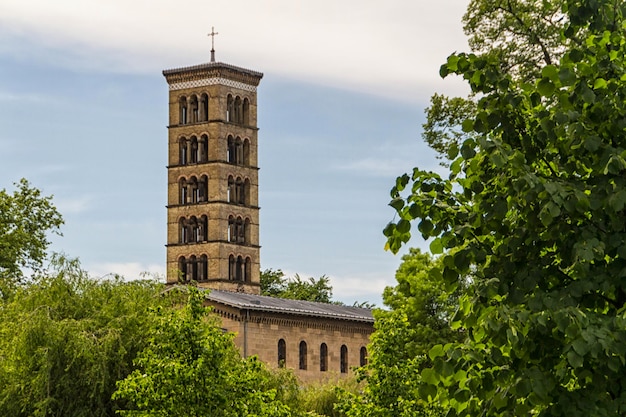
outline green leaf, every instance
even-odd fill
[[[574,368],[579,368],[583,366],[583,361],[582,357],[572,350],[570,350],[567,354],[567,359],[570,365]]]
[[[594,83],[594,87],[593,88],[597,90],[607,88],[607,82],[605,79],[601,78],[597,78]]]
[[[443,251],[443,246],[442,242],[440,238],[436,238],[429,244],[430,252],[433,254],[441,254]]]
[[[539,92],[542,96],[551,96],[554,92],[556,88],[555,87],[555,86],[551,80],[547,78],[543,78],[537,83],[537,88]]]

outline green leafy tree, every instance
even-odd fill
[[[11,298],[0,302],[0,415],[16,417],[39,416],[54,416],[77,417],[82,416],[113,417],[120,402],[111,400],[116,381],[128,375],[133,369],[132,361],[138,352],[144,348],[149,329],[153,327],[150,315],[146,314],[149,306],[163,305],[166,300],[158,295],[162,288],[158,283],[147,281],[125,282],[118,278],[105,281],[95,281],[89,278],[76,261],[55,257],[50,271],[36,276],[34,280],[19,286]]]
[[[396,273],[397,286],[384,289],[383,300],[389,310],[375,310],[375,331],[372,335],[369,350],[368,365],[359,370],[360,378],[364,379],[367,383],[361,396],[346,395],[341,407],[349,417],[418,416],[441,416],[445,414],[444,409],[421,399],[419,392],[425,388],[420,376],[421,370],[430,366],[430,361],[427,355],[431,348],[438,343],[447,343],[460,340],[463,333],[451,329],[449,320],[458,306],[458,299],[462,287],[452,294],[446,293],[444,282],[440,275],[431,272],[440,260],[435,261],[427,254],[421,253],[419,249],[410,249],[410,252],[402,257],[402,262]]]
[[[384,228],[390,250],[396,251],[410,239],[412,220],[418,220],[417,229],[424,238],[432,238],[431,251],[442,254],[442,264],[431,273],[442,276],[449,289],[459,284],[459,277],[471,275],[472,289],[462,296],[452,325],[467,332],[465,342],[434,346],[428,353],[433,365],[419,374],[428,385],[419,392],[424,400],[435,400],[459,416],[613,416],[626,414],[626,239],[626,69],[625,3],[615,0],[566,0],[562,7],[566,23],[561,33],[564,49],[559,60],[543,67],[537,75],[524,79],[505,71],[500,54],[453,54],[441,68],[442,75],[459,74],[479,97],[476,111],[462,123],[464,130],[478,137],[466,139],[457,151],[449,152],[451,173],[448,179],[416,168],[412,174],[399,177],[392,191],[392,204],[400,219]],[[577,41],[582,32],[587,35],[583,43]]]
[[[191,286],[187,306],[177,310],[157,310],[153,312],[159,319],[151,334],[148,345],[136,358],[137,369],[125,379],[119,382],[114,398],[129,401],[129,407],[119,413],[124,416],[185,416],[291,416],[290,408],[276,399],[277,389],[267,389],[272,381],[270,374],[255,357],[242,360],[232,340],[233,334],[224,333],[213,316],[207,316],[208,309],[203,306],[203,295]]]
[[[471,0],[463,19],[463,27],[468,39],[471,50],[477,54],[488,53],[498,59],[502,71],[506,72],[514,78],[524,81],[536,77],[544,66],[558,62],[568,43],[580,43],[584,36],[585,28],[570,29],[570,38],[564,39],[560,34],[568,23],[568,16],[562,10],[565,0]],[[423,125],[423,139],[435,150],[439,153],[439,159],[448,160],[448,152],[458,148],[467,139],[476,139],[475,133],[462,130],[461,123],[476,111],[475,97],[449,97],[439,94],[431,96],[431,102],[426,112],[427,120]]]
[[[20,281],[23,277],[22,268],[39,268],[46,256],[46,250],[49,244],[47,233],[51,232],[59,234],[59,228],[63,223],[62,218],[52,203],[52,196],[43,197],[39,190],[31,186],[27,180],[23,179],[14,185],[18,188],[11,194],[4,189],[0,190],[0,294],[6,293],[9,285]]]
[[[261,294],[281,298],[310,301],[328,303],[332,303],[332,289],[328,277],[324,275],[317,279],[311,277],[307,279],[303,279],[297,274],[292,278],[286,278],[282,270],[267,269],[261,272]]]

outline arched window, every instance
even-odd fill
[[[280,367],[284,367],[286,362],[286,343],[284,339],[280,339],[278,342],[278,366]]]
[[[188,242],[188,233],[186,221],[183,217],[179,221],[179,243],[183,244]]]
[[[190,139],[190,152],[189,159],[190,163],[194,164],[198,162],[198,152],[199,154],[198,142],[197,138],[193,135]]]
[[[199,225],[199,235],[200,241],[204,242],[208,240],[208,217],[205,215],[203,215],[200,220]]]
[[[245,271],[244,281],[247,282],[251,282],[251,261],[250,257],[247,257],[245,261],[245,268],[244,273]]]
[[[250,105],[248,97],[243,100],[243,124],[247,126],[251,125],[250,124],[250,120],[249,109]]]
[[[325,373],[328,369],[328,349],[326,344],[322,343],[320,346],[320,371]]]
[[[198,202],[199,193],[198,190],[198,181],[196,177],[192,176],[187,182],[187,191],[188,195],[187,202],[190,203],[194,204]]]
[[[364,346],[360,348],[360,366],[364,366],[367,365],[367,350]]]
[[[200,121],[208,121],[208,104],[209,106],[208,95],[204,92],[201,96],[200,105]]]
[[[234,113],[234,100],[232,95],[228,93],[227,100],[227,107],[226,118],[227,122],[231,122],[233,121]]]
[[[245,244],[250,242],[250,219],[246,218],[242,226],[242,235],[240,240],[240,244],[241,243]]]
[[[345,344],[341,346],[340,355],[340,372],[343,373],[347,373],[348,371],[348,350]]]
[[[190,105],[189,103],[190,111],[190,123],[194,123],[198,122],[199,113],[198,110],[198,99],[196,95],[192,95],[190,99]]]
[[[244,181],[243,188],[243,196],[244,194],[243,203],[245,205],[250,205],[250,181],[251,180],[247,179]]]
[[[234,111],[235,115],[234,116],[233,121],[240,124],[243,122],[242,107],[242,101],[241,99],[238,95],[235,99],[234,104]]]
[[[243,165],[244,161],[243,154],[243,146],[242,141],[240,137],[235,138],[235,154],[234,163],[238,165]]]
[[[227,139],[227,161],[232,164],[236,163],[236,156],[235,141],[233,137],[229,135]]]
[[[199,151],[198,162],[200,163],[204,163],[208,161],[208,136],[206,135],[202,135],[200,140],[199,143]]]
[[[185,97],[181,97],[179,101],[179,124],[187,124],[188,115],[187,98]]]
[[[187,275],[188,281],[195,280],[197,280],[197,259],[195,255],[191,255],[187,261]]]
[[[242,161],[241,163],[245,166],[250,166],[250,143],[249,139],[245,139],[243,142],[243,150]]]
[[[201,255],[199,262],[198,260],[197,275],[197,281],[205,281],[207,278],[207,271],[208,259],[206,255]]]
[[[198,193],[197,202],[203,202],[207,201],[208,189],[208,177],[204,174],[200,179],[197,189],[198,189]]]
[[[181,138],[179,142],[179,164],[182,165],[186,165],[188,162],[188,150],[187,146],[188,144],[186,139],[185,138]]]
[[[233,282],[236,278],[236,263],[235,259],[233,255],[230,255],[229,258],[229,280],[233,280]]]
[[[183,282],[187,282],[187,274],[186,261],[185,257],[181,257],[178,262],[178,266],[180,277],[180,281]]]
[[[227,201],[230,203],[234,201],[235,191],[235,181],[233,177],[229,175],[228,180],[227,197]]]
[[[245,267],[244,261],[242,256],[238,256],[237,258],[236,267],[236,280],[239,281],[243,281],[244,275],[244,265]]]
[[[229,216],[228,231],[228,241],[231,242],[235,242],[236,238],[236,221],[234,217],[233,216]]]
[[[182,206],[183,205],[188,203],[188,195],[187,182],[185,178],[182,178],[179,182],[179,202]]]
[[[302,370],[306,370],[307,368],[307,345],[305,341],[301,341],[299,347],[299,369]]]
[[[235,203],[244,205],[246,201],[245,200],[245,185],[243,181],[240,177],[238,177],[235,183]]]

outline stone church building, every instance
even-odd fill
[[[303,301],[280,299],[260,295],[259,189],[258,170],[257,87],[264,74],[255,71],[215,61],[213,49],[210,63],[162,71],[169,87],[167,230],[167,284],[196,282],[199,287],[208,289],[207,302],[221,318],[225,329],[236,334],[235,341],[243,356],[256,355],[270,366],[284,366],[293,369],[303,382],[350,374],[352,369],[367,362],[367,348],[374,321],[369,309]]]

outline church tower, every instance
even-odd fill
[[[162,71],[169,86],[167,243],[167,283],[196,281],[200,287],[256,294],[260,294],[259,207],[258,203],[257,102],[256,90],[263,74],[258,72],[215,61],[212,49],[210,63]]]

